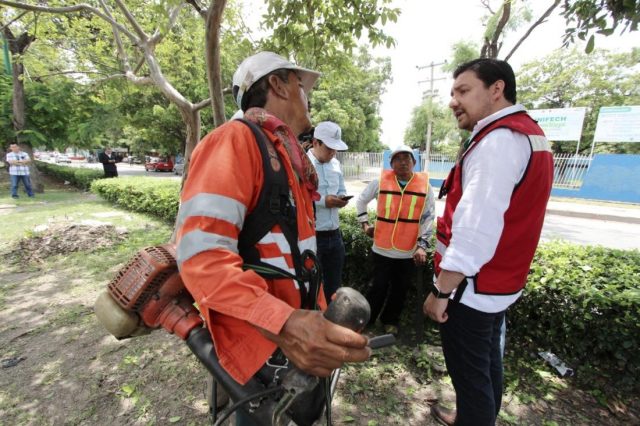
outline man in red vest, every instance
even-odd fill
[[[499,342],[506,309],[521,296],[539,239],[553,179],[553,159],[549,143],[540,127],[516,101],[516,85],[513,70],[505,61],[490,59],[477,59],[461,65],[455,70],[450,105],[458,123],[458,127],[472,132],[454,168],[442,186],[440,197],[447,195],[444,213],[437,221],[437,243],[435,261],[437,280],[424,305],[424,313],[440,324],[442,343],[446,363],[456,394],[457,414],[447,413],[439,406],[432,407],[432,414],[442,422],[460,425],[494,425],[501,406],[503,371]]]

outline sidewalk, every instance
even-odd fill
[[[548,203],[547,214],[551,215],[572,217],[635,224],[640,224],[640,205],[617,203],[594,200],[587,200],[552,197]],[[367,183],[359,180],[349,180],[345,182],[348,194],[356,196],[349,202],[349,206],[355,208],[355,201],[362,190],[366,187]],[[437,215],[441,215],[444,207],[444,200],[436,200],[436,211]],[[375,201],[369,204],[369,209],[375,209]]]

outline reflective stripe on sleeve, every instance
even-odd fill
[[[317,243],[316,238],[317,237],[313,236],[303,240],[300,240],[298,243],[300,253],[302,253],[306,250],[310,250],[314,252],[315,254],[317,251]]]
[[[179,264],[204,251],[215,249],[225,249],[237,254],[238,253],[237,240],[218,234],[210,233],[199,230],[194,230],[183,235],[179,242],[177,249],[177,259]]]
[[[531,143],[532,149],[534,152],[539,151],[547,151],[551,152],[551,147],[548,140],[545,136],[535,135],[528,135],[529,139]]]
[[[246,213],[246,206],[240,202],[232,198],[217,194],[205,193],[201,193],[196,195],[187,201],[181,204],[178,215],[178,222],[177,226],[181,227],[184,222],[188,217],[197,216],[201,216],[224,220],[234,225],[239,229],[241,229]]]
[[[435,248],[437,253],[438,253],[443,256],[447,248],[447,246],[440,241],[438,240],[436,240],[436,246]]]

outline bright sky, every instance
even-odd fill
[[[430,68],[418,71],[417,67],[450,59],[452,45],[461,40],[473,40],[479,45],[484,29],[480,21],[484,11],[479,0],[432,1],[418,0],[395,0],[394,6],[403,10],[397,23],[386,24],[385,31],[396,39],[396,47],[391,49],[379,48],[375,50],[377,55],[391,57],[392,63],[393,81],[382,98],[381,114],[383,118],[381,143],[394,147],[402,143],[405,129],[409,122],[412,109],[421,103],[422,93],[429,88],[429,83],[417,83],[430,77]],[[509,60],[516,73],[520,65],[537,58],[541,58],[561,46],[566,21],[555,12],[549,21],[537,27]],[[596,36],[596,46],[620,51],[629,50],[634,46],[640,46],[640,31],[607,37]],[[447,77],[434,83],[441,100],[446,104],[452,81],[449,76],[435,67],[434,78]],[[509,33],[498,57],[504,58],[529,26],[523,25],[523,29],[516,33]],[[534,1],[533,16],[534,22],[548,7],[549,1]],[[491,5],[501,3],[494,0]]]
[[[381,115],[382,119],[382,143],[392,148],[402,143],[405,129],[409,122],[412,109],[421,104],[422,93],[430,87],[428,83],[417,83],[430,77],[429,67],[419,71],[417,67],[450,59],[453,44],[462,40],[475,41],[479,46],[484,30],[480,20],[485,11],[479,0],[453,0],[439,1],[417,0],[394,0],[393,6],[401,9],[402,13],[396,23],[388,22],[384,31],[396,39],[396,46],[391,49],[377,47],[373,53],[377,56],[390,56],[392,63],[393,82],[388,85],[386,93],[382,97]],[[522,64],[544,56],[561,47],[565,26],[565,22],[557,9],[547,23],[538,26],[518,49],[510,61],[516,73]],[[596,36],[596,48],[606,48],[619,51],[628,51],[634,46],[640,46],[640,31],[607,37]],[[434,72],[434,79],[445,77],[447,79],[434,82],[434,88],[438,91],[441,101],[446,104],[452,81],[449,75],[436,68]],[[500,52],[499,58],[504,58],[529,27],[525,24],[517,33],[508,33],[505,43]],[[245,22],[258,22],[263,11],[255,8],[255,4],[248,0],[240,0],[243,5]],[[531,0],[533,7],[533,21],[537,20],[548,7],[551,1]],[[491,6],[499,5],[501,0],[491,0]],[[578,47],[584,49],[584,43]]]

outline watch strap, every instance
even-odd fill
[[[446,293],[441,292],[435,284],[433,284],[431,288],[431,292],[436,298],[441,299],[447,299],[451,296],[452,292]]]

